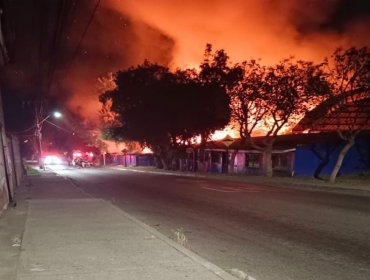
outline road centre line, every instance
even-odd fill
[[[204,187],[204,186],[201,188],[214,191],[229,193],[234,193],[239,191],[231,190],[225,190],[217,189],[208,187]]]
[[[203,184],[201,187],[204,189],[215,190],[215,191],[224,192],[245,192],[252,193],[263,192],[263,190],[259,190],[254,188],[253,189],[243,188],[236,188],[225,186],[220,186],[219,188],[215,188],[207,184]]]
[[[226,187],[222,186],[222,188],[230,190],[242,191],[243,189],[244,188],[239,188],[224,186]]]

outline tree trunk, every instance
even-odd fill
[[[273,177],[273,173],[272,158],[272,154],[273,146],[275,139],[273,139],[266,143],[265,151],[266,163],[266,177],[270,178]]]
[[[272,158],[272,151],[271,147],[267,147],[265,152],[266,160],[266,177],[271,178],[273,175]]]
[[[263,152],[264,158],[263,165],[263,171],[265,171],[265,176],[269,178],[271,178],[273,175],[272,158],[272,154],[273,146],[275,141],[275,137],[264,143],[264,146],[262,146],[257,145],[253,142],[253,138],[250,138],[251,143],[252,147],[258,150]]]
[[[324,155],[320,155],[319,152],[314,149],[312,149],[313,153],[320,159],[320,163],[316,169],[314,173],[314,178],[321,180],[323,180],[324,179],[320,177],[320,175],[325,166],[330,162],[330,155],[336,150],[329,146],[327,146],[324,151],[325,153]]]
[[[198,171],[206,173],[208,168],[208,159],[206,157],[206,153],[204,147],[201,147],[199,151],[198,159],[199,163],[198,161],[199,166],[198,167]]]
[[[160,157],[162,165],[164,170],[168,170],[169,169],[166,159],[162,156]]]
[[[154,155],[155,159],[155,164],[156,168],[161,169],[163,168],[161,160],[161,157],[158,155],[156,154]]]
[[[175,171],[179,169],[179,161],[177,157],[172,157],[171,162],[171,170],[174,170]]]
[[[228,169],[229,173],[234,173],[234,169],[235,159],[238,152],[239,151],[235,150],[231,153],[231,157],[229,163]]]
[[[337,161],[334,168],[331,173],[330,177],[329,182],[334,183],[338,173],[342,165],[344,159],[347,153],[350,149],[355,143],[355,137],[351,137],[350,139],[342,149],[339,154],[338,157]]]

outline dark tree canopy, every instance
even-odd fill
[[[202,134],[209,134],[217,129],[221,129],[228,124],[230,117],[229,98],[225,90],[217,83],[208,82],[202,83],[196,75],[190,75],[188,71],[178,71],[174,73],[167,68],[156,64],[146,62],[140,66],[117,72],[115,80],[117,86],[114,90],[103,93],[99,98],[102,103],[111,102],[110,110],[114,113],[119,124],[106,129],[111,138],[137,141],[156,150],[177,146],[181,142],[188,141],[195,136]]]

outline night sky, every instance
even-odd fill
[[[105,0],[101,1],[41,0],[26,1],[18,0],[1,0],[0,4],[3,10],[2,25],[11,61],[1,70],[1,87],[5,104],[6,123],[8,130],[19,130],[29,127],[33,120],[34,103],[41,99],[46,102],[46,110],[60,108],[87,124],[96,125],[99,105],[97,98],[100,92],[98,78],[139,63],[146,59],[173,67],[194,67],[201,61],[205,45],[210,42],[217,49],[224,48],[234,63],[251,58],[260,58],[262,63],[271,64],[291,55],[304,59],[320,61],[339,46],[370,46],[370,2],[366,0],[323,0],[272,0],[252,1],[236,0],[232,1],[220,0],[191,1],[169,0],[149,0],[133,1]],[[83,33],[88,25],[87,34]]]

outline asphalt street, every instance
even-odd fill
[[[265,187],[236,182],[203,178],[153,174],[105,168],[63,169],[55,170],[59,175],[67,177],[78,187],[95,197],[107,200],[169,237],[182,242],[184,246],[226,270],[232,269],[253,277],[258,280],[283,279],[370,279],[370,197],[353,194],[346,194],[280,187]]]

